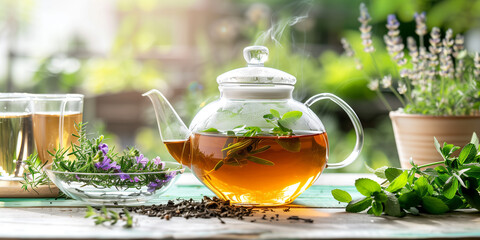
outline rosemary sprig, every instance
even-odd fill
[[[133,218],[130,213],[126,208],[123,208],[123,211],[121,212],[120,213],[112,210],[107,210],[105,206],[101,206],[103,207],[97,212],[91,206],[87,206],[87,210],[86,213],[85,218],[93,218],[95,221],[95,225],[98,225],[106,223],[110,223],[110,225],[115,225],[117,222],[122,221],[126,223],[122,226],[125,228],[132,228],[133,226]]]
[[[53,157],[51,169],[55,171],[65,172],[65,174],[57,174],[63,181],[70,182],[78,182],[100,188],[109,188],[114,187],[120,189],[148,187],[148,192],[152,193],[166,185],[176,176],[177,172],[164,167],[165,163],[158,157],[149,160],[135,148],[130,148],[121,154],[115,153],[113,147],[111,150],[107,144],[103,143],[104,137],[100,136],[96,138],[88,139],[85,130],[86,123],[76,124],[78,135],[73,135],[78,138],[78,144],[72,144],[70,154],[68,149],[61,149],[50,153]],[[28,186],[35,188],[39,185],[50,183],[49,179],[44,172],[43,167],[47,164],[42,162],[36,155],[32,155],[27,160],[25,165],[26,171],[24,175],[24,184],[23,189],[28,190]],[[116,173],[108,175],[93,175],[71,174],[72,173]],[[132,173],[159,172],[155,174],[134,174]]]

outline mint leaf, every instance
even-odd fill
[[[339,189],[335,189],[331,191],[332,196],[333,196],[337,201],[342,202],[348,203],[353,200],[352,199],[351,195],[347,192],[343,190]]]
[[[439,198],[428,196],[426,196],[422,198],[423,207],[428,213],[433,214],[442,214],[449,211],[450,210],[448,206],[441,200]]]
[[[464,163],[468,163],[472,162],[477,154],[477,150],[475,145],[471,143],[468,143],[462,150],[459,155],[458,160],[461,166]]]
[[[265,119],[270,119],[268,120],[275,119],[275,116],[272,114],[267,114],[262,117]]]
[[[291,121],[295,121],[299,119],[300,119],[303,114],[301,111],[292,111],[285,113],[282,117],[281,119],[283,120],[292,119]]]
[[[476,163],[472,164],[470,164],[464,165],[462,169],[468,169],[464,174],[470,177],[479,178],[480,178],[480,164]]]
[[[421,176],[415,181],[413,189],[418,193],[420,197],[422,197],[433,193],[433,188],[430,184],[428,180],[428,179],[423,176]]]
[[[378,177],[382,179],[386,179],[386,175],[385,173],[386,169],[390,168],[386,166],[383,167],[379,168],[377,168],[374,172],[374,174]]]
[[[299,152],[301,148],[301,144],[300,139],[295,137],[296,138],[280,138],[275,140],[281,147],[290,152]]]
[[[372,203],[372,199],[370,197],[366,197],[364,198],[358,199],[350,202],[346,207],[346,210],[347,212],[356,213],[366,210],[369,206],[370,207]]]
[[[278,111],[274,109],[270,109],[270,111],[271,115],[275,117],[276,118],[280,118],[280,115]]]
[[[210,128],[205,130],[201,131],[203,132],[207,132],[216,133],[220,132],[215,128]]]
[[[360,178],[355,181],[355,186],[358,191],[363,195],[368,197],[373,195],[373,193],[382,191],[381,190],[381,185],[376,182],[370,179],[366,178]]]
[[[386,191],[393,193],[398,191],[402,189],[407,184],[408,176],[408,172],[406,169],[404,172],[392,181],[390,185],[386,188]]]
[[[459,184],[458,179],[454,177],[450,177],[447,181],[443,189],[443,196],[444,196],[448,199],[452,199],[455,195],[457,192]]]
[[[385,170],[385,178],[390,182],[391,182],[395,179],[404,172],[403,171],[402,169],[390,167]]]
[[[445,158],[445,156],[443,154],[440,144],[436,138],[435,136],[434,139],[434,144],[435,148],[440,154],[441,156]]]
[[[453,211],[454,210],[459,209],[463,207],[464,207],[464,203],[460,197],[459,196],[455,196],[451,199],[442,199],[449,208],[449,209]]]
[[[400,196],[398,199],[399,202],[401,207],[405,209],[408,209],[412,207],[416,207],[421,203],[421,199],[415,192],[411,191],[409,192],[407,192],[401,195]]]
[[[375,201],[374,201],[372,205],[372,211],[375,216],[381,216],[381,215],[383,212],[383,207],[382,203]]]
[[[472,134],[472,137],[470,143],[474,144],[477,149],[479,146],[479,140],[475,132]]]
[[[387,195],[383,192],[375,192],[374,194],[373,192],[374,199],[375,201],[380,202],[386,202],[387,200]]]
[[[405,215],[405,213],[401,210],[400,206],[399,201],[395,195],[393,194],[387,194],[388,199],[387,200],[385,203],[385,213],[390,216],[399,217],[401,217]]]

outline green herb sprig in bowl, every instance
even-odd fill
[[[50,165],[41,164],[36,155],[32,155],[26,162],[26,171],[31,174],[24,173],[24,190],[29,186],[33,188],[42,183],[47,183],[45,175],[64,193],[72,198],[96,204],[122,204],[144,202],[165,192],[177,176],[183,173],[184,169],[179,163],[164,162],[158,157],[149,160],[135,148],[130,148],[121,154],[117,153],[103,142],[103,136],[91,139],[86,138],[85,124],[78,124],[77,129],[79,135],[75,135],[78,139],[78,144],[72,144],[72,152],[68,153],[70,149],[61,149],[52,153],[53,159]]]
[[[333,197],[338,201],[347,203],[346,212],[361,212],[367,210],[368,214],[379,216],[383,214],[398,217],[404,216],[408,213],[416,215],[422,212],[433,214],[441,214],[461,208],[472,208],[480,210],[480,196],[479,192],[480,170],[480,161],[479,140],[474,132],[470,143],[464,146],[457,157],[452,154],[461,148],[445,142],[442,147],[435,138],[435,147],[442,156],[444,160],[419,166],[411,160],[412,170],[403,170],[398,168],[388,167],[377,169],[374,174],[386,180],[381,184],[366,178],[357,179],[354,186],[365,197],[353,200],[348,192],[338,189],[331,190]]]

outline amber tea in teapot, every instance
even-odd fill
[[[167,149],[179,162],[190,166],[197,177],[218,195],[235,203],[247,202],[252,203],[262,203],[268,205],[277,205],[292,201],[306,188],[310,186],[326,166],[328,143],[325,133],[308,133],[279,138],[274,136],[236,137],[214,134],[200,134],[196,133],[188,141],[177,141],[165,142]],[[246,142],[239,150],[246,156],[236,157],[229,157],[229,150],[222,150],[230,145]],[[284,146],[294,146],[293,151]]]
[[[237,204],[268,206],[288,204],[313,184],[327,165],[328,155],[328,143],[326,130],[318,117],[309,107],[317,101],[327,99],[336,103],[346,112],[353,124],[357,136],[357,140],[353,151],[346,159],[338,163],[328,163],[329,168],[339,168],[349,165],[359,156],[363,143],[363,132],[360,121],[352,109],[342,100],[333,94],[323,93],[313,96],[304,103],[298,102],[292,98],[296,77],[279,70],[262,66],[268,57],[268,49],[261,46],[246,47],[243,54],[249,66],[224,73],[216,79],[219,84],[220,98],[199,110],[188,129],[165,97],[157,90],[151,90],[143,95],[149,97],[153,104],[161,137],[171,155],[178,161],[191,169],[195,176],[219,197]]]

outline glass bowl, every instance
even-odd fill
[[[56,171],[49,169],[50,165],[47,165],[44,170],[53,183],[64,193],[68,196],[74,199],[79,200],[95,205],[130,205],[144,203],[161,195],[167,191],[174,183],[179,175],[183,173],[185,169],[181,164],[172,162],[165,162],[165,169],[170,169],[156,172],[128,173],[88,173],[72,172]]]

